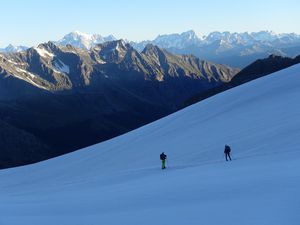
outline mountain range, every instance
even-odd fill
[[[215,62],[241,68],[246,66],[258,59],[267,57],[271,54],[275,54],[283,56],[294,57],[300,53],[300,36],[294,33],[288,34],[275,34],[274,32],[266,31],[247,33],[213,32],[206,36],[198,37],[193,30],[179,34],[161,35],[151,41],[145,41],[138,43],[132,43],[133,46],[138,49],[142,49],[147,43],[152,43],[169,51],[178,54],[192,54],[198,57]]]
[[[0,157],[0,164],[2,168],[32,163],[70,152],[106,140],[134,129],[174,112],[188,105],[233,87],[267,74],[287,67],[299,62],[299,57],[292,59],[276,55],[272,55],[266,59],[256,61],[242,70],[202,60],[192,55],[184,55],[174,54],[149,42],[142,51],[136,50],[131,44],[123,40],[115,40],[93,45],[90,49],[59,44],[52,42],[47,42],[20,52],[10,53],[0,53],[0,143],[2,147],[2,153]]]
[[[0,48],[0,52],[6,53],[17,52],[25,51],[25,50],[29,48],[25,46],[15,46],[11,44],[8,45],[8,46],[4,48]]]
[[[74,47],[70,45],[65,46],[57,45],[52,42],[41,44],[37,47],[31,48],[25,51],[8,54],[0,54],[0,74],[2,78],[0,82],[1,87],[1,98],[9,98],[20,93],[15,90],[13,86],[24,82],[23,87],[24,91],[28,89],[30,93],[33,93],[32,88],[42,91],[55,92],[69,90],[77,90],[85,87],[101,89],[104,84],[122,80],[139,81],[148,82],[154,82],[158,84],[169,84],[163,87],[167,89],[173,80],[181,80],[177,85],[184,85],[192,80],[198,81],[202,89],[217,85],[222,82],[229,82],[233,76],[239,70],[201,60],[191,55],[175,55],[169,52],[151,44],[147,45],[142,52],[138,52],[129,44],[121,40],[116,40],[99,44],[89,50]],[[185,92],[180,92],[183,99]],[[123,82],[122,87],[126,85]]]
[[[96,45],[89,50],[74,47],[70,45],[62,46],[52,42],[44,43],[21,52],[0,54],[0,113],[1,123],[5,124],[0,131],[3,137],[1,145],[3,150],[1,166],[6,167],[26,164],[30,162],[34,162],[59,155],[106,140],[148,123],[171,113],[182,107],[185,100],[191,97],[200,91],[204,91],[221,85],[230,81],[240,70],[202,60],[192,55],[176,55],[151,44],[147,45],[142,52],[137,51],[128,43],[122,40],[115,40]],[[14,139],[19,140],[20,132],[25,140],[30,139],[30,145],[18,144]]]
[[[192,54],[199,58],[212,61],[217,63],[224,64],[234,67],[242,68],[248,65],[258,59],[267,57],[271,54],[275,54],[290,57],[294,57],[300,53],[300,35],[293,33],[289,33],[277,34],[271,31],[249,32],[242,33],[220,32],[213,32],[205,36],[199,36],[192,30],[178,34],[174,34],[160,35],[153,40],[149,40],[138,42],[127,41],[133,47],[140,52],[145,48],[147,44],[152,44],[176,54]],[[97,44],[117,39],[112,35],[105,37],[98,34],[91,35],[76,31],[68,34],[58,41],[54,41],[56,44],[65,46],[69,44],[75,47],[85,49],[89,49]],[[17,51],[16,49],[24,49],[24,46],[14,49],[11,45],[9,49],[1,50],[5,52],[12,51]]]

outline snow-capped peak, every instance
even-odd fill
[[[97,44],[102,43],[108,41],[116,40],[116,38],[112,35],[110,35],[106,37],[104,37],[98,34],[93,34],[93,35],[85,33],[78,31],[74,31],[66,35],[56,43],[66,46],[68,44],[72,45],[72,46],[81,48],[85,49],[89,49]]]
[[[78,30],[71,32],[70,34],[74,36],[81,37],[88,39],[89,39],[93,36],[92,35],[78,31]]]
[[[191,30],[181,33],[182,38],[183,37],[185,37],[189,40],[196,39],[198,38],[195,32],[196,31]]]
[[[8,53],[13,52],[19,52],[24,51],[29,48],[25,46],[17,46],[10,44],[8,46],[2,49],[3,48],[0,48],[0,52],[4,52]]]
[[[153,44],[166,48],[174,48],[172,47],[179,48],[183,48],[188,45],[192,45],[197,44],[202,41],[201,40],[196,34],[193,30],[189,30],[180,34],[178,34],[160,35],[153,41]]]
[[[255,40],[260,41],[272,41],[278,38],[279,37],[275,32],[271,31],[261,31],[259,32],[252,32],[251,34],[254,38]]]

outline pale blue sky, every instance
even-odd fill
[[[198,34],[206,34],[213,31],[232,31],[240,32],[249,31],[272,30],[278,33],[285,32],[291,32],[300,33],[300,0],[250,0],[246,1],[238,0],[144,0],[43,0],[0,0],[1,13],[0,34],[0,47],[4,47],[10,43],[15,44],[32,45],[50,40],[58,40],[66,33],[77,30],[88,33],[98,33],[104,35],[112,34],[119,38],[124,38],[135,41],[155,38],[158,34],[175,33],[193,29]]]

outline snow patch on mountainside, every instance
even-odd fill
[[[26,65],[26,63],[22,63],[13,61],[9,59],[7,59],[8,62],[18,66],[22,66]]]
[[[28,75],[32,78],[33,78],[37,77],[33,74],[23,69],[16,67],[14,68],[19,72],[24,73]]]
[[[42,57],[46,58],[48,57],[53,58],[54,56],[54,54],[50,52],[45,49],[40,47],[37,47],[33,49],[36,50],[38,54]]]
[[[8,73],[8,76],[12,76],[18,79],[24,80],[25,81],[39,88],[46,90],[48,90],[47,88],[41,85],[37,84],[34,80],[36,77],[35,75],[27,71],[20,68],[14,68],[20,73],[22,73],[26,75],[27,76],[21,76],[17,73],[12,73],[14,74]]]
[[[70,72],[70,68],[60,60],[56,61],[55,60],[54,65],[55,69],[60,72],[69,74]]]

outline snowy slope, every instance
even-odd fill
[[[74,153],[33,165],[0,171],[0,224],[10,225],[29,224],[42,224],[83,225],[87,224],[124,225],[210,224],[235,225],[265,225],[300,224],[300,218],[300,172],[300,100],[300,64],[287,69],[238,87],[180,111],[156,122],[119,137]],[[160,171],[159,153],[164,150],[169,157],[168,170]],[[224,162],[223,153],[224,143],[232,146],[234,161]]]

